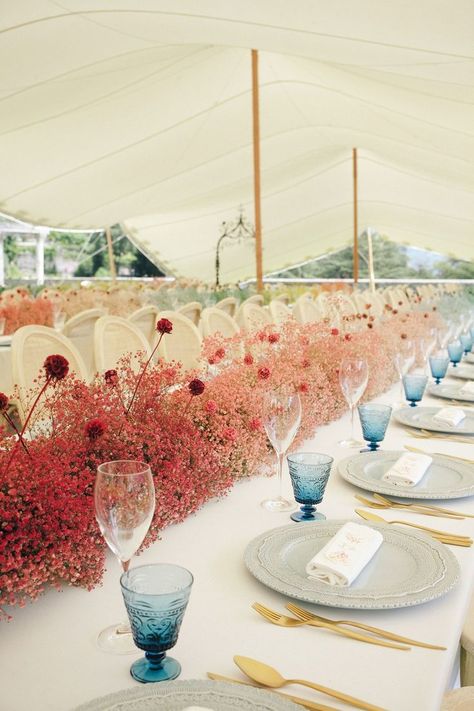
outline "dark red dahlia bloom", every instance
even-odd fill
[[[194,379],[189,383],[188,387],[192,396],[198,396],[200,395],[204,392],[205,388],[205,383],[198,379]]]
[[[270,333],[268,336],[268,341],[271,343],[275,343],[279,341],[280,337],[281,336],[277,333]]]
[[[216,350],[215,355],[218,359],[221,359],[225,357],[226,353],[225,349],[222,347],[221,347]]]
[[[6,410],[8,406],[9,400],[8,396],[4,393],[0,391],[0,412]]]
[[[269,378],[271,373],[270,374],[270,370],[266,367],[260,367],[258,370],[258,377],[263,380],[265,380]]]
[[[254,361],[253,357],[251,354],[247,353],[244,358],[244,363],[247,365],[252,365]]]
[[[339,333],[339,329],[335,328],[332,328],[331,331],[331,335],[337,336]]]
[[[54,380],[61,380],[65,378],[69,371],[69,362],[63,355],[55,354],[47,357],[44,362],[44,367],[48,378]]]
[[[105,433],[106,427],[102,420],[99,418],[94,418],[87,423],[85,427],[85,432],[91,441],[94,441],[101,437]]]
[[[173,326],[172,322],[165,318],[163,318],[157,321],[156,329],[159,333],[163,334],[167,333],[168,334],[172,332]]]
[[[111,370],[107,370],[104,374],[104,378],[107,385],[113,386],[117,385],[118,381],[118,374],[116,370],[114,369],[109,369]]]

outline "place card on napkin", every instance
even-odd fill
[[[341,587],[350,585],[358,576],[373,557],[383,541],[383,537],[381,533],[369,527],[352,522],[346,522],[333,537],[307,564],[306,571],[309,579],[315,579],[330,585]]]
[[[427,471],[433,460],[429,455],[414,453],[405,453],[382,475],[382,480],[386,481],[395,485],[400,486],[413,487],[419,483]]]
[[[461,387],[460,391],[461,393],[470,394],[474,394],[474,381],[469,381]]]
[[[433,414],[433,419],[444,424],[448,424],[454,426],[458,425],[465,417],[465,412],[460,408],[450,407],[440,409],[434,416]]]

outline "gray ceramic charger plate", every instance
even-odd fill
[[[468,353],[464,358],[464,362],[474,364],[474,352],[470,352],[472,353]]]
[[[266,586],[292,598],[330,607],[371,610],[400,608],[421,604],[443,596],[457,584],[460,575],[459,566],[453,554],[443,545],[423,533],[385,524],[371,523],[369,527],[381,531],[384,541],[375,555],[351,586],[345,587],[336,587],[308,578],[305,571],[306,564],[335,534],[346,520],[333,520],[301,524],[292,524],[265,532],[250,542],[245,551],[244,561],[251,574]]]
[[[438,385],[434,384],[429,387],[427,392],[429,395],[446,399],[454,399],[459,401],[474,402],[474,393],[462,393],[461,391],[465,384],[455,384],[447,382]]]
[[[0,337],[0,347],[6,347],[11,346],[12,339],[12,335],[3,335],[1,336]]]
[[[467,462],[457,461],[446,456],[431,454],[433,461],[421,481],[415,487],[407,487],[397,486],[381,479],[386,472],[405,451],[384,451],[366,452],[351,456],[338,463],[338,471],[345,480],[364,490],[392,496],[402,499],[427,499],[431,500],[446,499],[455,499],[474,496],[474,467]]]
[[[150,684],[143,688],[128,689],[93,700],[74,709],[73,711],[182,711],[188,706],[201,706],[209,708],[213,711],[229,711],[233,709],[241,711],[301,711],[301,707],[271,692],[257,688],[223,682],[203,680],[189,680]]]
[[[461,379],[470,380],[474,380],[474,364],[462,364],[455,368],[450,368],[447,374],[450,376]]]
[[[417,406],[418,407],[407,407],[397,410],[393,413],[393,417],[402,424],[415,428],[438,432],[465,435],[474,435],[474,411],[466,410],[464,419],[458,425],[454,426],[440,422],[434,419],[434,415],[439,412],[440,408],[437,408]]]

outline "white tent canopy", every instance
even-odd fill
[[[417,2],[288,0],[64,0],[60,3],[44,0],[3,0],[0,21],[1,102],[0,123],[0,210],[27,221],[65,228],[96,228],[121,221],[133,239],[171,273],[213,280],[215,250],[221,222],[234,220],[242,203],[249,219],[253,217],[251,82],[250,48],[259,49],[260,80],[264,270],[271,271],[349,244],[352,234],[352,147],[359,150],[359,230],[369,225],[397,240],[467,258],[474,258],[474,4],[469,0],[421,0]],[[221,280],[233,281],[256,274],[252,242],[221,250]]]

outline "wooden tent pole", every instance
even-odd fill
[[[263,290],[262,240],[261,217],[260,164],[260,137],[259,114],[259,95],[258,72],[258,50],[251,49],[252,63],[252,104],[253,126],[253,157],[254,179],[254,199],[255,221],[255,239],[256,261],[257,290],[260,294]]]
[[[108,250],[109,264],[110,274],[113,282],[115,281],[117,276],[115,262],[113,252],[111,231],[110,227],[106,227],[105,231],[107,243]]]
[[[353,223],[354,227],[353,244],[353,278],[354,284],[357,284],[359,279],[359,266],[358,243],[358,189],[357,152],[357,148],[353,148],[352,154],[353,156]]]

